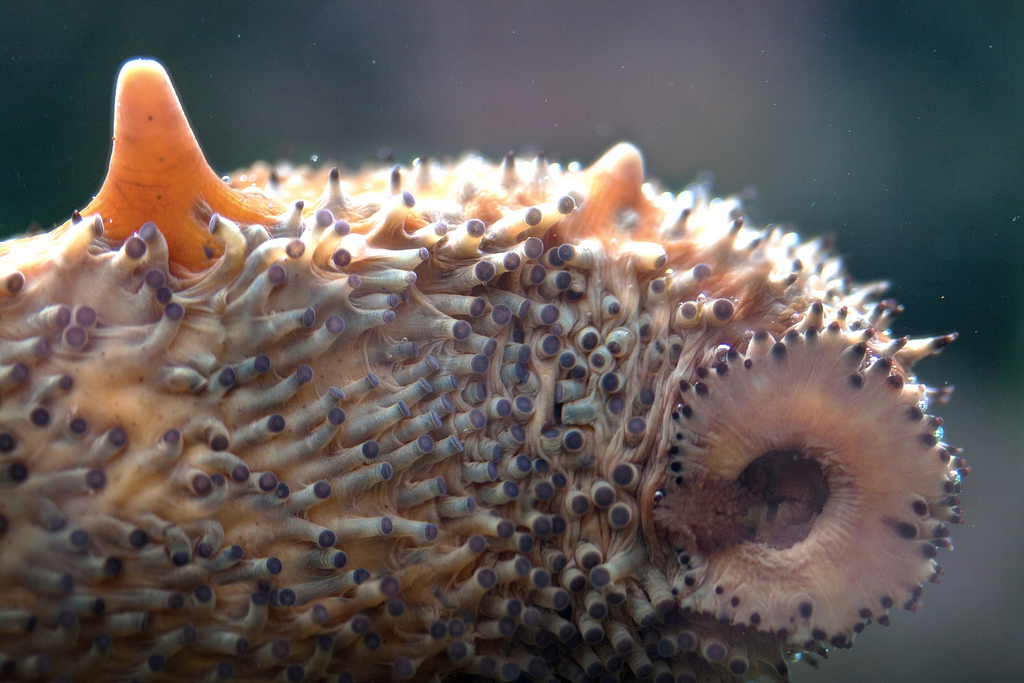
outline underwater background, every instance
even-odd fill
[[[258,159],[358,167],[367,160],[391,159],[408,167],[415,156],[456,157],[470,150],[498,160],[508,149],[529,156],[543,149],[552,161],[589,163],[618,140],[632,141],[644,152],[648,176],[674,192],[713,173],[715,194],[744,194],[751,225],[783,223],[807,238],[831,234],[855,281],[889,280],[890,294],[907,307],[892,332],[920,336],[959,330],[961,340],[916,368],[922,382],[957,385],[952,404],[939,408],[949,442],[963,447],[974,471],[964,482],[965,527],[953,529],[956,551],[939,555],[946,573],[940,586],[927,586],[919,614],[894,613],[891,627],[869,626],[851,651],[838,651],[819,669],[792,667],[795,682],[898,681],[1010,681],[1024,672],[1024,447],[1024,3],[1014,2],[680,2],[628,3],[594,2],[173,3],[4,2],[0,39],[0,235],[62,223],[99,188],[109,156],[113,79],[124,60],[152,56],[167,67],[210,164],[225,174]]]

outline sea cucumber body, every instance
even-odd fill
[[[854,288],[821,242],[804,243],[778,229],[745,227],[738,201],[710,199],[702,187],[661,195],[645,184],[638,151],[620,144],[588,170],[506,158],[498,167],[473,157],[453,167],[422,163],[410,170],[372,169],[353,176],[300,169],[284,179],[260,166],[233,175],[239,193],[225,184],[186,209],[189,221],[208,227],[198,243],[184,240],[174,221],[140,222],[125,233],[103,211],[134,200],[105,194],[56,232],[6,243],[0,257],[0,676],[22,679],[65,677],[70,680],[429,680],[433,675],[471,674],[494,679],[584,680],[602,675],[658,681],[784,679],[793,653],[848,645],[867,621],[920,596],[919,583],[938,575],[933,554],[960,513],[952,496],[963,464],[921,408],[941,393],[914,383],[908,367],[953,337],[913,341],[886,334],[896,305],[876,302],[877,288]],[[784,497],[782,484],[752,484],[750,463],[781,448],[815,462],[826,483],[789,497],[793,528],[742,519],[758,506],[757,489]],[[885,538],[838,537],[866,507],[842,496],[861,455],[832,443],[867,421],[881,434],[874,446],[892,470],[869,502],[882,509],[856,530]],[[809,564],[875,543],[891,552],[885,568],[866,558],[845,569]],[[815,415],[821,404],[842,417],[819,434]],[[862,590],[843,585],[846,570],[860,573]],[[807,513],[822,485],[830,498]],[[790,586],[785,575],[813,577]]]

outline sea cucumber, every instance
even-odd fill
[[[960,522],[960,477],[969,470],[927,409],[950,394],[917,383],[909,368],[956,337],[896,338],[888,330],[901,307],[880,295],[885,285],[854,286],[823,240],[804,242],[777,227],[750,228],[736,199],[712,199],[700,185],[672,195],[645,181],[640,153],[618,144],[588,169],[517,159],[367,169],[353,175],[301,168],[285,175],[263,164],[220,179],[207,164],[162,66],[135,59],[119,75],[110,171],[95,200],[54,231],[2,243],[0,257],[0,678],[23,680],[380,680],[470,676],[499,680],[786,681],[790,662],[852,643],[856,634],[895,606],[916,607],[925,581],[938,580],[937,548],[949,547],[948,526]]]

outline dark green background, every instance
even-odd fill
[[[714,172],[719,193],[758,189],[748,209],[753,223],[786,222],[805,235],[832,234],[858,281],[890,280],[891,294],[908,306],[893,332],[923,335],[959,330],[962,340],[919,368],[923,381],[958,385],[953,405],[943,409],[949,441],[964,446],[976,472],[965,481],[966,528],[956,530],[957,552],[939,556],[948,572],[940,587],[929,587],[919,615],[896,614],[892,628],[870,627],[851,652],[838,652],[818,673],[797,666],[797,681],[922,681],[1015,680],[1024,669],[1022,571],[1024,558],[1024,462],[1021,457],[1022,299],[1024,288],[1024,2],[920,2],[511,3],[100,3],[6,2],[0,31],[0,232],[7,234],[62,222],[100,186],[109,152],[111,97],[116,71],[131,56],[154,56],[168,68],[212,166],[223,174],[261,157],[306,162],[313,154],[354,167],[388,146],[402,164],[415,157],[544,149],[555,160],[589,162],[618,139],[631,140],[645,151],[648,173],[677,190],[704,171]]]

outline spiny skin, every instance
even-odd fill
[[[281,179],[264,166],[235,174],[238,192],[209,171],[161,66],[142,60],[126,64],[118,81],[114,153],[103,189],[86,209],[52,233],[4,243],[0,255],[0,677],[29,680],[424,680],[456,673],[498,680],[585,680],[602,676],[659,681],[781,680],[800,654],[851,645],[855,634],[894,605],[917,606],[923,579],[937,580],[936,547],[949,547],[946,524],[959,522],[960,453],[935,435],[942,420],[923,414],[928,402],[949,395],[914,383],[909,367],[955,338],[894,339],[885,331],[900,307],[875,300],[883,286],[853,287],[820,241],[802,245],[791,233],[746,228],[734,200],[709,200],[701,188],[659,196],[646,184],[637,150],[619,144],[587,171],[507,158],[498,168],[473,157],[454,168],[420,164],[408,175],[377,168],[350,178],[301,169]]]

